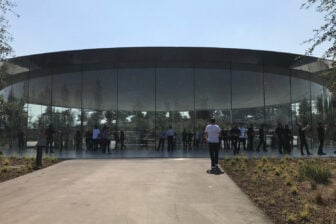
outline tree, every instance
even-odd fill
[[[335,64],[336,54],[336,0],[308,0],[300,7],[303,8],[308,9],[312,7],[316,7],[316,10],[324,15],[324,23],[318,28],[313,30],[314,36],[304,42],[312,45],[307,49],[307,54],[311,54],[315,49],[323,44],[324,45],[328,46],[326,51],[324,53],[323,58],[328,59],[333,61],[333,68],[323,72],[320,77],[325,80],[325,84],[329,90],[333,93],[333,96],[336,96],[336,68]],[[334,105],[336,105],[336,97],[333,97]]]
[[[9,24],[8,20],[5,16],[10,12],[11,12],[18,16],[18,15],[14,13],[13,8],[16,6],[15,3],[10,0],[0,0],[0,61],[3,61],[10,56],[13,52],[13,50],[10,44],[12,37],[10,33],[8,32]],[[5,71],[5,66],[1,65],[0,66],[0,89],[4,86],[5,78],[6,78]]]
[[[312,7],[312,6],[316,6],[316,10],[324,15],[324,19],[325,23],[317,29],[313,29],[314,36],[304,42],[312,45],[308,48],[307,53],[310,54],[319,46],[325,43],[330,45],[323,55],[324,58],[328,59],[335,60],[336,56],[336,1],[332,0],[307,0],[307,3],[302,4],[302,8],[308,9]]]

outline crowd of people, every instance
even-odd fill
[[[273,148],[277,147],[280,154],[290,154],[294,146],[294,137],[292,131],[289,126],[278,123],[276,129],[270,133],[262,124],[256,129],[252,123],[247,128],[243,125],[234,125],[230,128],[222,128],[218,136],[219,140],[219,148],[232,151],[234,155],[239,154],[241,149],[248,151],[262,151],[267,152],[269,147]],[[122,130],[117,131],[112,129],[105,125],[100,129],[97,125],[86,131],[83,137],[79,130],[76,131],[74,137],[74,148],[78,150],[83,148],[82,142],[84,137],[87,150],[98,151],[105,153],[111,153],[111,146],[114,149],[126,149],[125,140],[125,132]],[[165,143],[167,140],[167,151],[172,152],[177,149],[177,142],[181,143],[181,148],[186,149],[193,149],[207,144],[206,131],[195,131],[184,128],[181,133],[177,134],[171,125],[166,130],[162,130],[158,133],[157,140],[153,141],[157,151],[163,151],[165,148]],[[302,155],[311,155],[306,137],[306,132],[311,128],[309,124],[303,125],[297,122],[298,146]],[[46,144],[46,152],[53,153],[55,131],[51,125],[45,130]],[[326,155],[323,151],[325,132],[325,126],[319,121],[316,131],[319,142],[318,155]],[[266,132],[272,134],[266,136]],[[110,144],[113,139],[114,144]]]
[[[289,154],[292,152],[294,145],[294,138],[292,130],[289,126],[278,123],[277,128],[273,131],[266,130],[264,125],[261,125],[256,129],[252,123],[246,130],[245,125],[233,125],[232,128],[224,128],[220,130],[219,136],[219,147],[228,150],[232,150],[233,154],[236,155],[240,153],[241,148],[244,150],[257,152],[262,151],[267,152],[269,147],[273,148],[277,147],[280,154]],[[185,127],[180,135],[182,140],[181,142],[183,149],[189,149],[196,148],[203,145],[207,141],[206,136],[206,132],[198,131],[194,132],[191,130],[187,131]],[[176,147],[176,143],[179,138],[178,134],[173,129],[170,125],[167,131],[161,131],[158,136],[159,142],[158,140],[157,150],[163,150],[166,138],[168,142],[168,152],[173,151]],[[307,131],[311,129],[310,124],[303,125],[300,123],[296,123],[298,137],[295,141],[300,151],[301,155],[305,155],[304,148],[306,151],[307,156],[312,154],[309,149],[306,136]],[[316,130],[318,139],[319,140],[318,155],[326,155],[323,151],[325,134],[326,127],[320,122],[319,122]],[[268,131],[269,135],[265,135]]]
[[[98,151],[100,150],[104,153],[111,153],[111,141],[113,138],[114,142],[114,148],[112,149],[122,149],[120,150],[126,149],[125,140],[125,132],[122,130],[118,131],[114,131],[109,128],[109,127],[104,125],[101,131],[98,126],[99,125],[95,125],[95,126],[92,130],[88,130],[85,134],[85,141],[87,150]]]

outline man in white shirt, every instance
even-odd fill
[[[210,156],[211,160],[211,171],[209,172],[215,172],[217,169],[218,171],[218,158],[219,142],[219,138],[221,130],[218,125],[215,124],[215,120],[213,117],[211,120],[211,123],[206,126],[205,132],[207,140],[209,147]]]

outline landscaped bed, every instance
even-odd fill
[[[35,170],[36,170],[35,165],[35,158],[31,157],[15,157],[17,156],[7,157],[2,155],[1,157],[0,155],[0,182],[1,182],[20,176],[31,172]],[[44,168],[54,164],[61,161],[53,157],[44,157],[43,160],[42,167],[40,168]]]
[[[224,170],[236,183],[254,202],[259,207],[277,224],[294,223],[329,224],[336,223],[336,166],[335,159],[330,158],[302,159],[282,158],[284,159],[269,158],[255,159],[249,159],[245,157],[235,157],[219,162]]]

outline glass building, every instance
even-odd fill
[[[297,136],[296,122],[304,122],[313,125],[308,134],[312,148],[318,143],[316,129],[317,121],[324,121],[328,128],[332,128],[332,94],[317,75],[330,68],[329,63],[317,58],[285,53],[237,49],[173,47],[140,47],[138,48],[120,48],[71,51],[32,55],[14,58],[5,63],[7,74],[6,83],[0,90],[2,101],[7,103],[1,115],[0,128],[0,147],[16,147],[18,132],[24,132],[25,143],[35,141],[39,132],[52,124],[55,130],[54,144],[55,148],[63,147],[73,150],[75,133],[79,131],[82,138],[80,148],[87,149],[86,139],[95,125],[109,127],[109,138],[113,139],[113,133],[122,130],[126,133],[126,145],[128,150],[137,149],[144,147],[153,149],[157,146],[159,133],[171,124],[177,135],[177,148],[181,145],[182,139],[181,134],[184,128],[195,135],[201,136],[205,126],[211,117],[215,117],[221,128],[227,129],[236,124],[248,126],[253,123],[257,130],[264,123],[269,136],[273,133],[278,123],[288,124]],[[331,144],[331,136],[327,136],[326,144]]]

